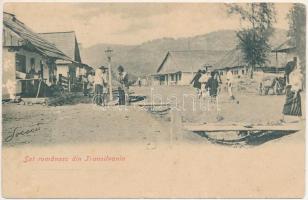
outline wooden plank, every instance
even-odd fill
[[[47,99],[45,98],[22,98],[22,99],[27,105],[28,103],[35,104],[43,104],[47,102]]]
[[[192,131],[200,131],[211,132],[232,131],[297,131],[301,130],[301,125],[299,124],[293,124],[273,125],[255,125],[235,124],[218,124],[220,123],[212,124],[200,124],[184,123],[183,127],[187,130]]]
[[[143,103],[139,104],[135,104],[133,105],[142,106],[169,106],[171,105],[167,103],[161,104],[144,104],[146,103],[142,104]]]
[[[28,81],[39,80],[43,80],[40,78],[30,78],[28,79],[16,79],[16,81]],[[43,79],[45,81],[48,79]]]

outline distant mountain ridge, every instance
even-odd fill
[[[221,30],[192,37],[180,38],[176,39],[172,38],[165,38],[157,39],[145,42],[139,45],[129,45],[107,44],[99,44],[86,48],[81,49],[82,61],[96,68],[97,67],[106,64],[107,60],[105,54],[106,47],[112,48],[114,52],[112,59],[113,66],[123,65],[128,72],[133,75],[138,76],[153,74],[161,63],[164,57],[168,51],[181,50],[202,50],[225,51],[233,49],[237,46],[236,30]],[[271,46],[275,47],[287,40],[287,31],[282,29],[276,29],[270,39]]]

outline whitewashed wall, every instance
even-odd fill
[[[69,70],[69,66],[67,65],[57,65],[57,79],[61,73],[63,75],[61,76],[67,77],[68,75]]]
[[[195,75],[190,72],[182,72],[181,80],[178,81],[178,85],[189,85],[194,76]]]
[[[26,57],[26,70],[27,74],[29,72],[31,68],[31,64],[30,62],[31,58],[35,58],[35,69],[36,73],[40,71],[40,65],[42,60],[43,66],[43,79],[47,79],[45,84],[50,85],[52,80],[49,80],[50,77],[47,62],[47,58],[46,58],[41,55],[37,53],[28,51],[23,49],[21,49],[18,51],[14,51],[12,52],[8,51],[8,47],[3,47],[3,74],[2,87],[3,91],[2,93],[4,98],[11,98],[13,99],[17,96],[15,95],[21,93],[21,82],[16,80],[16,54],[22,55]]]
[[[15,67],[15,52],[9,52],[8,49],[9,48],[3,47],[3,54],[2,64],[3,68],[2,86],[2,92],[3,98],[10,98],[14,100],[17,89]]]

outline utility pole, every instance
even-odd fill
[[[111,65],[111,58],[113,50],[112,49],[108,47],[105,51],[106,56],[107,56],[108,61],[108,65],[109,81],[109,98],[111,102],[113,100],[112,85],[112,80]]]

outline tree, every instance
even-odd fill
[[[288,32],[289,42],[291,46],[295,46],[296,48],[296,54],[298,55],[300,63],[301,69],[305,76],[306,56],[306,14],[305,5],[303,4],[295,3],[290,10],[288,15],[289,23],[289,28]]]
[[[248,64],[251,68],[251,78],[253,78],[253,71],[256,66],[263,66],[267,59],[268,54],[270,51],[269,38],[273,31],[272,24],[275,20],[275,11],[274,7],[272,3],[250,3],[241,5],[237,4],[227,5],[229,14],[236,14],[240,15],[241,19],[247,23],[247,27],[242,29],[236,33],[239,40],[238,46],[243,53],[244,59]]]

